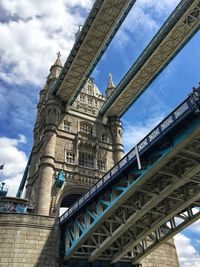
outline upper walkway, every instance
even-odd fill
[[[131,8],[134,4],[136,0],[118,0],[110,1],[96,0],[90,13],[83,27],[78,36],[59,77],[54,90],[54,93],[62,97],[62,99],[70,104],[74,102],[77,96],[80,92],[86,81],[104,53],[120,26],[126,17]]]
[[[95,185],[83,196],[65,213],[59,218],[62,231],[61,237],[63,244],[65,261],[71,258],[81,258],[89,261],[106,260],[112,263],[123,261],[135,263],[147,255],[158,246],[195,221],[200,217],[200,210],[193,207],[200,208],[200,140],[199,91],[199,87],[169,115],[158,125],[120,161]]]
[[[108,99],[101,108],[100,112],[103,116],[105,114],[108,116],[117,116],[121,117],[137,99],[148,87],[152,82],[171,61],[184,46],[200,28],[200,0],[182,0],[163,25],[158,32],[126,74]]]

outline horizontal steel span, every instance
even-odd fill
[[[182,0],[180,3],[160,29],[152,40],[121,81],[114,91],[102,107],[100,111],[102,115],[106,114],[108,116],[122,116],[151,83],[170,62],[183,47],[200,28],[200,0]]]
[[[72,105],[80,91],[109,44],[135,2],[135,0],[105,0],[107,1],[100,0],[96,0],[92,9],[78,37],[66,62],[55,86],[54,93],[62,97],[62,99]]]
[[[72,258],[83,259],[90,261],[105,260],[111,263],[122,262],[130,262],[135,263],[178,232],[200,218],[199,210],[200,206],[200,114],[199,108],[200,100],[200,87],[180,105],[156,127],[94,186],[72,207],[60,217],[61,235],[64,259],[68,260]]]

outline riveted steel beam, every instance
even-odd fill
[[[188,98],[147,135],[138,145],[138,151],[141,161],[146,160],[146,165],[142,164],[143,169],[138,170],[136,155],[134,148],[93,187],[60,218],[61,226],[64,234],[63,238],[65,242],[65,261],[73,257],[81,257],[90,261],[103,259],[108,261],[112,258],[115,261],[126,262],[132,260],[134,255],[145,252],[147,247],[146,242],[150,242],[156,240],[158,241],[163,234],[169,230],[165,220],[169,217],[171,227],[175,229],[176,223],[173,218],[173,212],[184,205],[186,200],[190,200],[198,206],[199,199],[200,165],[198,159],[199,150],[196,142],[200,137],[200,119],[195,112],[194,105],[189,98]],[[135,246],[130,256],[130,247],[142,236],[144,237]],[[162,229],[153,228],[153,226],[157,227],[157,222],[162,225]],[[175,120],[178,120],[184,127],[178,127]],[[170,134],[170,144],[164,136]],[[186,152],[193,156],[185,157]],[[180,213],[178,218],[180,219],[184,216]],[[197,160],[190,160],[194,155]],[[149,142],[154,142],[152,146]],[[154,152],[159,150],[159,154]],[[190,198],[195,196],[195,200]],[[167,131],[170,127],[171,131]]]
[[[175,10],[172,13],[146,48],[130,69],[110,96],[101,108],[100,113],[107,116],[122,116],[159,74],[171,61],[176,55],[200,28],[200,0],[182,0]]]
[[[115,34],[126,17],[131,8],[134,4],[136,0],[113,0],[115,1],[107,0],[106,1],[100,0],[96,0],[92,9],[77,39],[56,83],[54,91],[55,94],[60,96],[63,100],[71,104],[73,103],[80,92],[87,79],[88,79],[92,71],[97,64],[101,57],[112,40]],[[73,79],[73,83],[69,80]]]
[[[200,166],[198,163],[197,165],[182,175],[179,179],[174,181],[162,190],[160,191],[158,195],[153,195],[153,197],[149,199],[149,201],[143,205],[142,206],[138,211],[134,213],[127,219],[125,223],[119,226],[112,234],[112,235],[107,237],[91,254],[89,261],[93,261],[105,250],[118,238],[133,225],[141,218],[160,202],[167,197],[174,191],[178,188],[186,183],[191,177],[195,176],[196,173],[200,172]],[[184,203],[184,199],[180,199],[183,201]]]
[[[104,252],[107,247],[110,250],[115,242],[116,238],[120,240],[125,232],[125,236],[123,239],[126,244],[126,234],[130,235],[129,231],[133,224],[133,226],[137,227],[136,234],[141,229],[148,230],[150,226],[140,219],[147,215],[149,210],[153,209],[157,205],[165,198],[166,202],[165,207],[166,211],[174,199],[180,204],[180,202],[176,196],[176,190],[188,181],[190,178],[195,176],[200,170],[199,164],[195,162],[188,168],[183,168],[183,173],[179,180],[175,179],[174,182],[172,177],[171,182],[165,186],[166,183],[160,184],[161,190],[158,195],[151,196],[142,192],[137,192],[140,188],[144,187],[146,182],[150,187],[150,180],[153,174],[154,174],[171,160],[173,161],[173,157],[182,150],[183,145],[185,149],[186,144],[191,140],[191,137],[195,137],[195,131],[185,139],[189,139],[180,144],[180,138],[178,144],[174,139],[174,143],[177,147],[167,151],[164,149],[165,155],[160,154],[160,159],[157,160],[151,168],[147,167],[147,171],[140,176],[137,180],[132,182],[132,184],[124,183],[128,185],[125,190],[119,191],[119,195],[114,199],[112,197],[112,188],[110,189],[110,194],[107,192],[101,196],[100,201],[102,204],[104,198],[106,204],[99,214],[94,204],[85,211],[85,212],[90,219],[83,232],[75,232],[71,235],[73,239],[70,244],[65,253],[65,260],[69,259],[75,254],[79,252],[83,244],[88,246],[84,247],[85,251],[85,255],[91,255],[90,260],[95,260],[93,259],[104,257]],[[130,214],[127,209],[121,208],[121,204],[125,203],[134,194],[136,194],[136,202],[140,209],[133,214]],[[114,215],[121,218],[121,222],[116,224],[115,222],[107,222],[107,218],[114,218]],[[97,230],[98,228],[107,234],[107,239],[105,235],[98,239]],[[76,217],[80,220],[84,218],[83,213]],[[74,223],[72,219],[71,223],[72,227],[68,226],[73,232]],[[173,200],[166,197],[172,193]],[[116,189],[117,184],[112,187],[115,189]],[[97,247],[94,251],[94,244]],[[199,132],[199,128],[197,128],[196,132]],[[181,193],[177,192],[178,196]],[[95,231],[95,237],[93,234]],[[157,208],[158,212],[159,208]]]
[[[168,208],[165,214],[159,217],[158,218],[155,222],[151,222],[151,227],[143,230],[133,239],[133,238],[128,241],[124,246],[122,250],[118,250],[118,253],[117,253],[113,256],[112,263],[114,263],[120,260],[123,256],[132,251],[132,247],[133,248],[138,245],[136,244],[142,244],[140,242],[144,241],[146,237],[147,237],[155,231],[161,227],[162,230],[162,224],[166,225],[169,220],[172,229],[174,225],[175,227],[175,221],[173,220],[174,216],[181,214],[183,210],[187,209],[187,207],[191,205],[194,201],[199,199],[200,195],[200,190],[197,190],[194,196],[192,195],[188,196],[186,200],[180,206],[180,202],[176,202],[172,208]],[[144,255],[147,256],[148,254]],[[136,262],[138,259],[137,257]]]
[[[147,256],[158,247],[162,244],[166,242],[168,240],[173,237],[178,233],[195,222],[200,219],[200,211],[199,211],[196,213],[192,212],[192,214],[191,215],[187,214],[188,215],[184,214],[184,218],[182,215],[183,220],[182,222],[178,224],[176,220],[176,218],[179,218],[181,214],[182,213],[178,213],[171,219],[169,221],[173,219],[173,227],[171,224],[171,228],[170,226],[169,231],[163,232],[162,233],[159,238],[158,238],[152,242],[143,242],[147,240],[147,237],[144,239],[142,244],[147,244],[146,245],[146,247],[143,245],[143,251],[139,253],[137,252],[134,256],[132,260],[132,263],[136,263],[139,262]],[[160,229],[162,229],[162,225],[159,229],[159,225],[158,227],[155,231],[155,233]],[[188,206],[188,208],[191,212],[192,211],[192,210],[191,206]]]

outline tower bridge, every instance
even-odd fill
[[[54,92],[55,94],[60,96],[63,100],[71,104],[73,103],[95,67],[99,61],[104,52],[112,40],[120,26],[126,17],[131,8],[136,1],[134,0],[120,0],[110,1],[96,0],[90,13],[82,29],[77,38],[69,56],[55,85]]]
[[[145,257],[158,246],[192,223],[200,218],[200,164],[200,143],[199,112],[198,107],[200,98],[195,104],[193,98],[189,97],[181,104],[129,152],[66,212],[60,218],[62,233],[64,255],[65,261],[71,258],[86,259],[90,262],[100,259],[113,263],[120,261],[136,263]],[[196,213],[192,212],[195,207],[198,211]]]
[[[179,267],[178,260],[172,237],[190,224],[199,219],[200,189],[200,145],[199,88],[193,90],[192,94],[146,136],[126,156],[123,149],[121,117],[199,29],[200,25],[200,0],[182,0],[158,32],[118,85],[115,85],[110,74],[105,96],[101,93],[90,75],[132,7],[136,1],[130,0],[96,0],[92,9],[76,40],[68,59],[63,67],[60,58],[60,53],[51,68],[45,84],[40,93],[37,116],[34,128],[34,145],[16,197],[20,197],[26,184],[25,202],[29,201],[29,210],[33,210],[33,214],[0,214],[0,226],[5,227],[2,231],[6,237],[4,241],[6,253],[10,253],[9,264],[4,253],[0,261],[6,266],[16,266],[21,261],[27,266],[47,267],[66,266],[120,266],[141,265],[145,267],[159,266],[164,267]],[[69,208],[59,219],[60,207]]]

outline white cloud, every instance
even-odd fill
[[[86,16],[93,4],[94,0],[57,0],[56,2],[52,0],[25,0],[2,0],[0,3],[0,9],[2,17],[0,24],[0,53],[1,57],[0,64],[0,79],[11,84],[15,84],[32,83],[36,85],[40,85],[44,83],[45,78],[48,74],[48,70],[55,59],[55,54],[59,49],[63,56],[61,61],[65,61],[74,43],[74,35],[78,29],[78,25],[83,24]],[[151,31],[155,32],[159,26],[155,17],[161,17],[169,13],[177,4],[180,0],[159,0],[155,1],[145,0],[141,0],[136,2],[121,30],[119,36],[118,41],[123,42],[129,39],[128,33],[138,30],[137,34]]]
[[[195,233],[198,233],[199,235],[199,240],[200,238],[200,220],[197,221],[190,226],[190,230]]]
[[[199,267],[200,259],[200,255],[197,250],[193,247],[192,242],[193,241],[181,233],[180,233],[174,237],[179,259],[180,265],[180,267],[188,267],[192,266],[195,267]]]
[[[9,186],[9,190],[8,195],[10,195],[14,196],[19,186],[20,181],[26,165],[27,160],[26,155],[23,151],[17,147],[21,144],[25,144],[26,142],[26,137],[22,135],[19,135],[18,139],[4,137],[0,137],[0,164],[5,163],[3,171],[4,182]]]
[[[157,115],[153,115],[152,118],[142,122],[134,125],[128,122],[124,122],[123,125],[124,130],[123,131],[123,142],[126,153],[127,152],[131,149],[149,133],[163,118],[162,114],[155,114]]]
[[[0,4],[0,9],[3,16],[3,21],[0,22],[0,52],[1,56],[0,71],[0,78],[8,83],[20,84],[27,82],[40,85],[44,82],[45,78],[48,74],[48,70],[55,59],[55,54],[59,49],[63,55],[63,61],[65,61],[69,53],[74,42],[74,35],[78,28],[78,25],[83,24],[85,18],[82,11],[83,8],[86,13],[91,6],[92,2],[91,0],[77,0],[73,1],[65,0],[60,0],[56,1],[50,0],[45,0],[41,1],[37,0],[33,1],[29,0],[25,1],[21,0],[2,0]]]
[[[159,0],[155,1],[147,0],[140,0],[135,3],[120,31],[118,37],[118,42],[124,45],[124,42],[128,41],[130,38],[134,38],[130,35],[130,33],[134,33],[138,35],[134,39],[138,39],[141,34],[144,39],[146,35],[147,36],[152,35],[152,33],[156,33],[156,32],[159,28],[161,26],[159,22],[161,18],[167,18],[180,1],[181,0]]]

